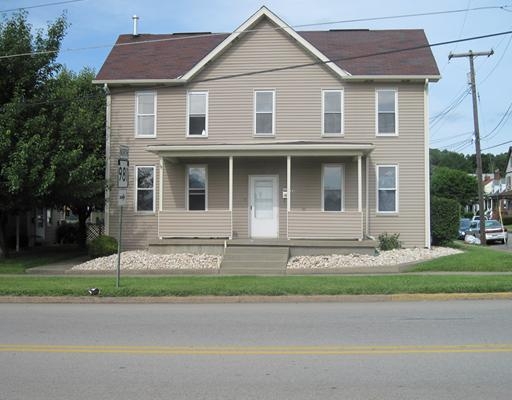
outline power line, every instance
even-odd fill
[[[441,42],[406,48],[390,50],[381,52],[371,53],[363,55],[348,57],[342,57],[333,59],[326,61],[319,60],[314,62],[293,65],[263,70],[260,70],[235,74],[227,75],[199,80],[194,80],[195,83],[229,79],[246,76],[251,76],[265,73],[295,69],[317,65],[322,65],[333,62],[351,60],[395,53],[407,51],[411,51],[426,48],[445,45],[455,43],[476,40],[483,38],[506,35],[512,33],[512,31],[506,31],[492,34],[483,35],[467,38]],[[21,103],[28,106],[33,105],[49,104],[45,102],[40,102],[36,103]],[[0,59],[11,57],[13,56],[0,56]]]
[[[482,149],[482,151],[487,150],[501,146],[505,144],[507,144],[512,143],[512,140],[508,140],[510,141],[503,142],[496,145],[492,146]]]
[[[91,50],[102,48],[106,48],[142,44],[163,42],[193,38],[209,37],[223,35],[227,33],[209,33],[209,34],[189,36],[183,36],[157,39],[153,39],[134,42],[109,44],[107,45],[95,45],[86,47],[50,50],[35,52],[30,52],[8,55],[1,55],[0,59],[28,56],[43,54],[49,54],[61,51],[64,52]],[[289,26],[292,28],[296,28],[308,26],[319,26],[329,24],[337,24],[353,22],[368,21],[396,18],[412,17],[416,16],[446,14],[467,11],[466,8],[461,10],[452,10],[427,13],[408,14],[393,16],[376,17],[372,18],[347,20],[308,24]],[[487,38],[512,33],[512,31],[506,31],[504,32],[463,39],[459,39],[439,44],[449,44],[458,43],[466,41]],[[506,5],[502,6],[477,7],[469,10],[499,9],[504,10],[511,6]],[[248,33],[256,30],[245,30],[243,31],[235,31],[231,33]],[[278,27],[274,30],[282,30],[286,28]],[[74,1],[84,1],[82,0],[71,0]]]
[[[441,11],[428,12],[422,13],[406,14],[391,16],[374,17],[366,18],[355,19],[336,21],[319,23],[309,24],[294,25],[293,28],[300,28],[312,26],[317,26],[338,24],[345,23],[362,22],[404,18],[426,16],[439,15],[446,14],[459,13],[471,11],[478,11],[492,9],[500,9],[504,11],[510,11],[505,9],[512,7],[508,5],[501,6],[490,6],[471,8]]]
[[[61,5],[66,4],[80,2],[86,0],[68,0],[66,1],[62,1],[58,2],[48,3],[37,5],[24,7],[14,8],[15,9],[0,10],[0,13],[5,13],[9,12],[18,11],[29,9],[39,8],[49,6]]]

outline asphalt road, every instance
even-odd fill
[[[448,302],[359,303],[329,304],[66,304],[0,304],[0,400],[24,399],[278,399],[510,399],[512,391],[512,301],[454,301]]]

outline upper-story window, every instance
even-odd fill
[[[208,92],[188,92],[188,119],[187,123],[188,127],[187,131],[187,135],[193,137],[204,137],[208,135]]]
[[[255,135],[263,135],[270,136],[275,134],[275,91],[271,90],[264,90],[260,91],[255,91],[254,98],[254,114]]]
[[[382,90],[376,90],[376,96],[377,130],[376,134],[383,136],[398,136],[397,117],[397,91],[393,89],[384,89]]]
[[[323,211],[343,211],[343,166],[340,164],[324,164],[322,171],[322,207]]]
[[[377,211],[380,213],[398,213],[398,165],[377,165]]]
[[[136,92],[136,137],[156,137],[156,92]]]
[[[343,90],[323,90],[323,97],[322,105],[323,111],[323,126],[322,135],[343,135]]]
[[[155,166],[136,166],[136,211],[141,212],[154,212],[155,208]]]

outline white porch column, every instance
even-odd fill
[[[163,212],[163,178],[164,164],[162,156],[161,158],[160,156],[159,165],[160,172],[159,177],[159,212]]]
[[[229,159],[229,208],[231,224],[230,234],[229,239],[232,239],[233,231],[233,156],[230,156]]]
[[[291,156],[287,156],[287,212],[291,212]]]
[[[358,212],[362,213],[362,156],[358,155],[357,159],[358,181]]]

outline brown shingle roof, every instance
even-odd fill
[[[352,75],[375,75],[438,76],[439,72],[423,30],[389,30],[369,31],[363,30],[341,31],[313,31],[297,32],[327,57],[336,61],[338,66]],[[222,42],[230,34],[198,35],[177,34],[159,35],[143,34],[137,37],[127,34],[119,36],[118,40],[108,56],[97,76],[96,80],[155,79],[175,79],[183,75]],[[410,51],[397,51],[411,48],[418,48]]]

